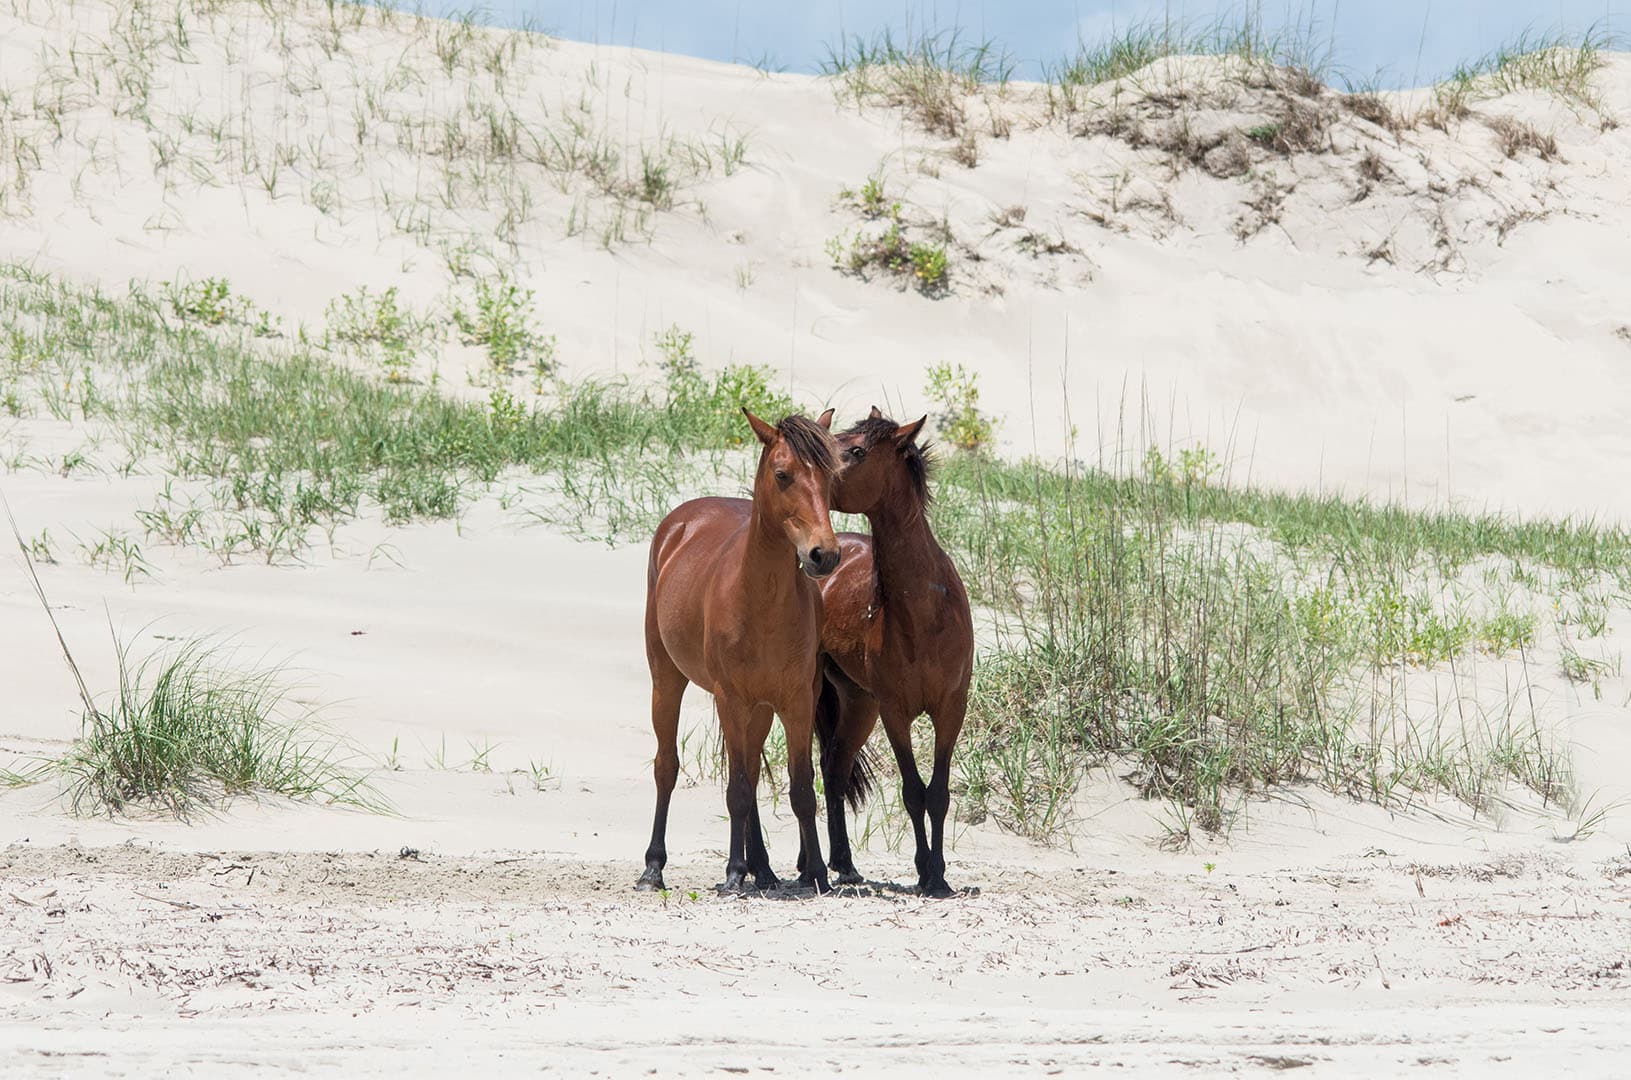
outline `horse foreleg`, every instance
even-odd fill
[[[752,870],[747,854],[749,829],[754,819],[756,789],[767,723],[757,724],[754,710],[717,695],[715,701],[726,752],[728,769],[726,801],[730,819],[730,843],[723,892],[742,892],[746,875]]]
[[[671,797],[679,771],[677,732],[680,708],[687,679],[661,649],[649,649],[648,658],[652,671],[652,722],[657,744],[653,765],[656,799],[652,836],[645,857],[645,869],[635,886],[637,890],[652,891],[664,889],[663,871],[666,864],[666,827]]]
[[[821,852],[816,816],[817,803],[813,783],[814,773],[812,760],[813,712],[814,700],[806,699],[781,714],[787,742],[790,803],[799,827],[802,853],[799,882],[802,886],[813,887],[818,893],[829,891],[830,886]]]
[[[935,747],[932,777],[927,789],[925,802],[931,825],[931,835],[927,863],[920,866],[920,891],[926,896],[949,897],[954,893],[945,880],[944,826],[949,807],[949,774],[953,751],[963,723],[966,709],[966,693],[961,695],[947,708],[930,713],[935,733]]]
[[[767,849],[764,841],[757,797],[758,764],[762,762],[762,756],[754,758],[754,780],[752,786],[753,795],[746,837],[746,859],[756,885],[760,890],[772,887],[780,881],[771,868]],[[755,709],[754,729],[758,730],[762,726],[767,736],[773,720],[773,713],[767,708]]]

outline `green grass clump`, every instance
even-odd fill
[[[1060,61],[1042,67],[1050,112],[1056,115],[1074,113],[1088,106],[1087,90],[1098,85],[1126,80],[1162,59],[1185,56],[1209,56],[1230,58],[1240,63],[1242,75],[1257,78],[1268,77],[1306,94],[1316,93],[1330,67],[1329,42],[1319,34],[1312,10],[1305,22],[1272,32],[1258,10],[1220,16],[1211,22],[1168,18],[1135,21],[1099,42],[1078,41],[1075,53]]]
[[[1534,89],[1586,108],[1599,109],[1601,102],[1592,78],[1604,64],[1603,52],[1611,46],[1610,37],[1596,25],[1577,37],[1558,32],[1544,33],[1527,30],[1479,59],[1459,65],[1449,77],[1433,88],[1432,103],[1414,119],[1447,131],[1451,123],[1469,116],[1473,104],[1513,92]]]
[[[118,647],[119,690],[107,706],[98,706],[63,636],[33,563],[38,547],[25,541],[7,503],[4,509],[34,593],[45,613],[83,704],[81,735],[61,758],[41,760],[24,770],[0,769],[0,784],[19,787],[57,777],[65,780],[65,795],[75,813],[119,813],[133,807],[163,808],[183,817],[196,806],[239,794],[263,793],[383,809],[364,776],[346,765],[354,754],[343,741],[325,732],[310,707],[297,705],[279,670],[238,671],[221,649],[196,640],[132,666],[127,648]]]
[[[1005,86],[1014,72],[1014,58],[989,41],[970,42],[957,30],[905,35],[898,39],[887,29],[869,39],[857,34],[827,45],[827,57],[820,66],[821,73],[833,78],[841,93],[859,105],[875,101],[902,107],[925,130],[952,138],[960,137],[967,122],[964,100],[985,86]]]
[[[968,93],[987,84],[1002,85],[1009,81],[1015,69],[1015,58],[989,40],[969,41],[960,29],[906,34],[898,39],[890,28],[885,29],[869,38],[857,33],[841,37],[836,45],[829,43],[825,46],[827,55],[819,66],[820,73],[829,76],[845,76],[891,68],[915,68],[942,73],[956,80]]]
[[[399,301],[397,288],[393,286],[372,295],[366,285],[353,294],[342,295],[330,303],[326,315],[325,347],[338,347],[351,351],[382,370],[392,382],[408,377],[415,360],[427,354],[439,336],[431,319],[419,316]]]
[[[224,796],[263,793],[361,806],[376,804],[361,775],[345,765],[352,755],[342,743],[322,730],[308,711],[295,707],[278,671],[237,672],[216,649],[194,642],[133,667],[121,650],[118,692],[109,706],[84,715],[82,734],[67,754],[51,766],[67,778],[67,797],[76,813],[116,813],[138,806],[161,807],[179,815]]]
[[[1480,701],[1475,689],[1440,703],[1439,722],[1413,714],[1404,683],[1410,672],[1469,660],[1475,650],[1526,661],[1539,633],[1534,613],[1502,608],[1482,617],[1460,603],[1425,594],[1424,587],[1491,556],[1577,575],[1606,575],[1631,584],[1631,538],[1619,529],[1409,511],[1331,497],[1283,495],[1214,483],[1215,464],[1200,454],[1129,476],[1011,464],[976,455],[951,455],[941,469],[933,520],[943,542],[956,553],[974,599],[1005,615],[1007,628],[980,658],[960,768],[968,809],[994,814],[1020,832],[1044,837],[1066,823],[1075,786],[1089,765],[1113,762],[1145,792],[1181,808],[1175,830],[1226,828],[1241,792],[1303,780],[1362,798],[1392,804],[1420,791],[1444,790],[1481,810],[1510,782],[1526,785],[1547,801],[1568,800],[1566,752],[1507,701]]]
[[[757,415],[780,417],[797,411],[797,405],[790,396],[771,385],[771,371],[759,366],[731,365],[710,376],[703,371],[693,352],[694,336],[676,325],[656,335],[655,342],[669,408],[696,421],[688,436],[706,447],[737,447],[747,445],[752,436],[740,420],[740,410],[745,407]]]
[[[473,308],[454,307],[453,318],[464,344],[484,346],[495,373],[508,375],[523,367],[540,377],[553,374],[556,367],[557,342],[554,336],[545,334],[535,326],[532,309],[534,293],[501,278],[496,284],[486,281],[477,282]]]
[[[1470,96],[1492,96],[1529,89],[1540,90],[1591,105],[1597,100],[1591,84],[1592,77],[1604,64],[1603,52],[1610,46],[1608,35],[1601,27],[1593,26],[1577,37],[1559,32],[1538,32],[1526,29],[1515,40],[1503,44],[1484,56],[1458,66],[1444,84],[1453,93],[1465,92]]]
[[[949,258],[945,243],[912,238],[899,202],[890,205],[887,215],[888,226],[876,234],[858,230],[847,240],[842,237],[831,238],[825,248],[835,268],[864,278],[877,271],[909,280],[926,296],[941,296],[949,290]]]
[[[888,198],[883,177],[875,175],[867,179],[857,191],[846,187],[839,192],[839,199],[854,206],[866,219],[875,219],[897,212],[898,204]]]
[[[167,302],[173,315],[181,320],[209,327],[216,327],[234,323],[249,327],[258,337],[275,337],[281,334],[281,320],[263,309],[258,308],[245,297],[234,295],[229,281],[223,278],[208,278],[194,282],[166,282],[162,284]]]

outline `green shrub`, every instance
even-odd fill
[[[546,335],[534,326],[532,309],[534,294],[501,277],[496,284],[485,280],[477,283],[473,309],[468,310],[461,306],[454,308],[453,318],[464,344],[485,346],[494,371],[507,375],[524,368],[539,376],[552,375],[556,369],[557,342],[553,335]]]
[[[941,363],[928,369],[925,394],[938,409],[934,418],[940,437],[961,451],[978,452],[988,449],[993,438],[996,421],[979,408],[979,392],[976,375],[968,371],[960,364]]]
[[[875,268],[896,276],[910,276],[921,293],[932,296],[943,294],[949,286],[949,258],[945,244],[913,240],[909,234],[909,227],[903,216],[901,205],[897,202],[890,205],[886,215],[867,213],[869,217],[887,216],[888,224],[883,231],[875,233],[858,230],[847,241],[842,237],[830,238],[826,245],[826,251],[836,268],[865,278]]]
[[[914,274],[922,290],[930,292],[940,290],[946,283],[948,262],[946,250],[943,245],[934,245],[923,243],[913,243],[908,250]]]
[[[338,342],[382,368],[390,381],[399,381],[405,377],[415,359],[435,341],[437,335],[430,320],[416,315],[398,302],[398,289],[393,286],[378,294],[371,294],[365,285],[354,295],[344,295],[331,302],[326,313],[325,348],[331,348]]]
[[[702,445],[742,446],[751,436],[740,415],[744,407],[760,416],[777,419],[798,410],[792,398],[772,385],[773,374],[766,366],[730,365],[709,376],[703,372],[692,351],[693,335],[675,325],[655,336],[670,417]]]
[[[899,204],[890,202],[887,197],[883,180],[880,176],[872,176],[867,179],[858,191],[846,187],[840,190],[839,199],[854,205],[867,219],[876,219],[882,217],[887,213],[898,213]]]
[[[230,284],[225,278],[207,278],[197,282],[163,282],[162,286],[172,313],[182,321],[212,327],[234,324],[248,328],[258,337],[281,337],[281,320],[264,309],[259,309],[245,297],[233,295]]]

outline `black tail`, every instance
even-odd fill
[[[820,747],[820,764],[824,781],[829,775],[829,769],[835,766],[834,758],[839,752],[837,733],[841,715],[841,703],[833,680],[824,672],[816,705],[814,730]],[[875,786],[875,763],[870,749],[864,744],[857,754],[847,784],[841,794],[852,811],[859,810]]]

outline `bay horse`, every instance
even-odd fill
[[[949,774],[953,750],[965,719],[974,655],[973,625],[967,592],[951,559],[937,543],[926,517],[931,456],[915,442],[927,417],[899,426],[874,407],[869,416],[838,436],[840,470],[833,486],[833,509],[866,516],[873,534],[840,533],[841,564],[822,584],[824,675],[816,711],[830,838],[831,865],[841,885],[862,882],[854,867],[844,816],[845,800],[858,809],[872,783],[862,750],[880,716],[901,773],[903,801],[914,825],[920,893],[938,898],[953,894],[944,876],[944,822],[949,806]],[[932,722],[935,740],[932,775],[926,787],[916,764],[911,738],[912,722],[925,712]]]
[[[686,502],[669,513],[655,531],[649,559],[645,638],[652,683],[652,721],[657,743],[654,770],[656,804],[652,836],[638,890],[662,890],[669,803],[679,769],[677,734],[680,705],[686,686],[693,683],[713,695],[726,757],[730,842],[724,890],[740,892],[750,871],[759,889],[776,883],[759,825],[756,795],[764,745],[775,715],[780,715],[786,735],[791,806],[798,821],[802,849],[815,854],[801,869],[800,883],[824,893],[829,887],[820,852],[811,756],[813,715],[820,686],[821,592],[815,581],[831,574],[842,558],[830,520],[830,489],[836,469],[836,445],[830,433],[831,409],[816,422],[798,414],[771,425],[743,409],[762,447],[750,499],[702,498]]]

